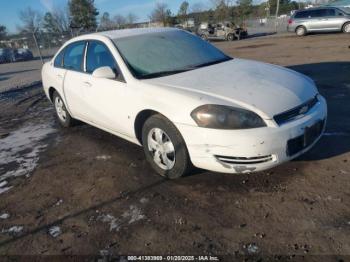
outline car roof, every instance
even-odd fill
[[[320,7],[315,7],[299,10],[295,11],[297,12],[310,11],[314,10],[327,9],[339,9],[338,7],[330,6],[322,6]]]
[[[178,31],[181,29],[173,28],[136,28],[134,29],[129,29],[115,30],[100,32],[94,34],[97,35],[101,35],[107,37],[111,39],[117,39],[126,37],[133,36],[148,34],[154,33],[169,32],[174,31]]]

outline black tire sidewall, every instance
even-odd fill
[[[350,32],[346,32],[345,29],[346,26],[350,24],[350,22],[346,22],[343,26],[342,28],[342,32],[348,34],[350,34]]]
[[[56,116],[58,120],[63,127],[68,127],[72,126],[73,122],[73,120],[68,111],[67,110],[66,106],[62,98],[58,93],[59,92],[55,92],[53,95],[53,102],[55,110]],[[64,121],[59,117],[57,112],[56,105],[56,98],[59,97],[63,103],[63,106],[66,113],[66,120]]]
[[[229,41],[234,41],[235,38],[233,34],[228,34],[227,39]]]
[[[191,165],[189,156],[187,148],[184,140],[179,132],[173,124],[168,120],[164,117],[160,115],[154,115],[147,119],[143,127],[142,132],[142,138],[143,146],[147,161],[148,161],[156,172],[160,175],[165,177],[169,179],[176,179],[186,174],[189,170]],[[169,170],[165,170],[161,168],[155,163],[151,154],[148,148],[148,135],[152,128],[159,128],[163,130],[168,136],[172,142],[174,146],[175,150],[175,164],[173,168]]]

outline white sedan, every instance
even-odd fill
[[[253,172],[268,169],[298,156],[311,148],[324,132],[327,114],[326,100],[319,94],[314,82],[306,76],[285,68],[269,64],[230,57],[212,45],[189,33],[178,29],[137,29],[112,31],[80,36],[69,41],[61,48],[51,61],[45,64],[42,70],[43,87],[47,96],[55,107],[59,122],[66,127],[71,126],[76,119],[92,125],[139,145],[143,146],[146,158],[158,173],[169,178],[177,178],[187,173],[192,166],[218,172],[231,173]]]

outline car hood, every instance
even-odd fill
[[[317,89],[313,81],[308,77],[286,68],[270,64],[248,60],[240,59],[234,59],[229,61],[210,66],[197,69],[178,74],[146,80],[150,84],[182,89],[203,94],[225,100],[233,103],[239,106],[255,111],[265,118],[271,118],[275,115],[293,108],[301,104],[314,97],[317,93]]]

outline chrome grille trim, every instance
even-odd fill
[[[255,157],[237,157],[225,156],[215,155],[215,157],[220,161],[229,164],[245,164],[243,165],[252,164],[256,164],[268,162],[273,160],[273,159],[272,155],[263,156]]]
[[[273,117],[277,124],[280,125],[293,120],[300,116],[302,116],[309,112],[319,101],[318,102],[317,94],[315,97],[304,103],[292,109],[286,111],[282,113],[278,114]],[[300,112],[303,111],[305,112]]]

